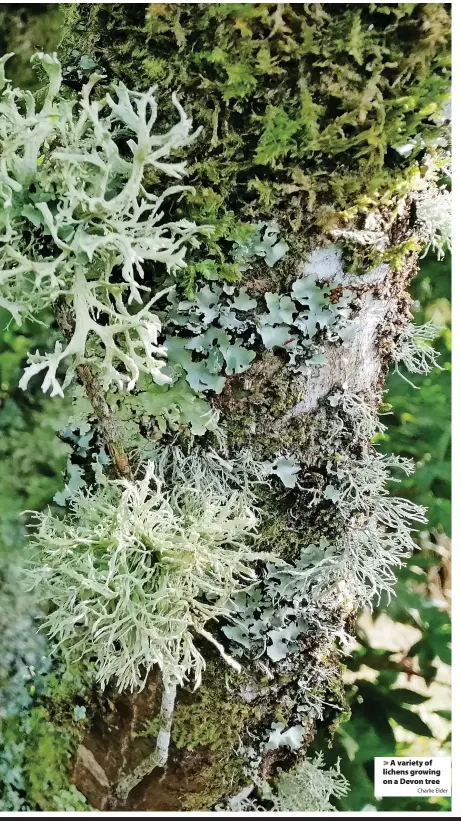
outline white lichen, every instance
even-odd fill
[[[386,427],[380,420],[375,408],[377,404],[377,397],[371,397],[364,394],[353,393],[345,384],[342,388],[331,393],[327,401],[332,408],[339,408],[349,424],[349,432],[353,437],[353,441],[358,442],[368,441],[385,431]],[[336,439],[346,427],[341,415],[337,414],[335,418],[335,424],[330,426],[330,430],[327,433],[327,441],[332,442]]]
[[[445,189],[439,189],[435,192],[431,191],[419,197],[417,204],[416,213],[424,234],[426,236],[427,244],[423,256],[431,249],[435,252],[439,260],[443,258],[447,249],[451,252],[452,220],[452,198],[451,193]]]
[[[332,812],[336,810],[330,800],[343,798],[349,790],[349,784],[340,771],[340,764],[339,759],[334,767],[326,769],[322,753],[317,753],[313,759],[306,758],[295,767],[287,772],[281,771],[275,782],[275,790],[270,790],[270,797],[273,803],[275,812]]]
[[[391,474],[391,468],[401,468],[408,476],[414,468],[410,460],[377,453],[373,447],[361,458],[355,459],[340,457],[328,466],[330,482],[325,488],[324,497],[333,503],[337,512],[344,522],[344,530],[330,551],[318,565],[318,583],[322,588],[334,584],[342,593],[342,597],[351,601],[355,607],[362,605],[372,606],[375,599],[384,593],[390,595],[395,581],[394,570],[416,548],[411,534],[415,524],[426,522],[425,509],[408,499],[389,494],[387,486],[388,480],[397,481]]]
[[[95,100],[92,89],[102,77],[94,74],[83,88],[77,103],[60,96],[61,68],[56,56],[36,55],[49,77],[49,87],[42,108],[37,110],[34,96],[4,84],[0,110],[0,140],[2,149],[0,163],[0,295],[2,307],[7,308],[18,323],[25,316],[36,316],[42,308],[58,300],[69,311],[75,326],[67,345],[57,344],[53,353],[31,355],[20,385],[24,389],[33,375],[45,371],[42,389],[62,396],[63,389],[56,371],[65,359],[70,363],[64,385],[68,383],[78,363],[90,363],[100,371],[104,388],[111,384],[132,389],[141,373],[148,373],[159,384],[169,381],[163,372],[167,350],[157,342],[161,323],[152,306],[166,291],[157,284],[184,266],[187,245],[198,245],[198,234],[208,230],[184,219],[166,221],[162,209],[166,200],[190,190],[180,183],[149,193],[145,186],[146,170],[178,180],[186,173],[185,163],[169,160],[171,154],[195,140],[190,119],[174,94],[173,99],[180,120],[164,133],[156,131],[157,107],[155,87],[143,93],[128,90],[122,83],[113,86],[113,92]],[[141,306],[133,311],[132,302]]]
[[[149,671],[158,664],[166,681],[181,684],[190,675],[199,683],[205,663],[196,641],[199,636],[213,643],[228,663],[238,667],[207,628],[210,622],[231,612],[230,598],[238,588],[255,580],[251,565],[259,556],[252,548],[259,520],[247,462],[227,462],[213,453],[185,456],[177,447],[161,449],[145,467],[144,477],[136,481],[106,481],[92,493],[79,491],[70,499],[70,513],[63,521],[48,512],[37,514],[39,527],[33,539],[39,555],[31,576],[39,599],[50,606],[44,627],[53,640],[62,645],[66,658],[93,657],[102,687],[113,677],[119,689],[142,689]]]
[[[270,803],[272,811],[287,813],[314,813],[333,812],[337,809],[331,802],[335,799],[342,799],[350,790],[349,784],[340,771],[340,763],[339,758],[335,766],[326,769],[323,754],[319,752],[312,758],[305,758],[289,771],[280,771],[275,779],[271,782],[257,778],[252,785],[245,788],[239,793],[228,800],[226,809],[232,812],[265,812],[260,800]],[[225,809],[220,806],[215,809]]]
[[[430,344],[439,336],[441,329],[430,321],[420,326],[410,322],[406,326],[395,346],[393,354],[395,365],[395,371],[406,381],[414,387],[413,383],[402,374],[399,367],[402,363],[410,373],[427,374],[434,368],[442,369],[437,360],[441,354]]]

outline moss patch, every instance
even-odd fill
[[[89,54],[113,77],[137,87],[158,83],[162,111],[171,115],[170,92],[179,90],[196,123],[203,125],[203,132],[192,152],[191,180],[197,187],[196,197],[189,202],[193,216],[218,222],[224,237],[237,219],[272,217],[278,212],[286,232],[330,227],[345,217],[392,201],[393,194],[402,194],[418,169],[418,151],[403,159],[394,149],[419,135],[430,143],[438,128],[432,119],[449,93],[449,4],[298,4],[108,4],[66,6],[67,21],[62,56],[70,66],[78,55]]]
[[[58,665],[42,679],[38,678],[37,685],[31,685],[30,694],[33,700],[29,709],[6,717],[0,722],[2,754],[7,762],[11,758],[11,769],[15,774],[15,781],[11,782],[18,796],[24,795],[25,809],[44,811],[80,811],[90,809],[84,798],[70,782],[69,772],[72,758],[87,726],[86,708],[90,705],[92,690],[86,668],[81,665],[74,665],[65,670]],[[6,792],[6,801],[12,797]],[[3,774],[0,770],[0,783]]]

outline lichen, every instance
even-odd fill
[[[225,589],[200,586],[190,606],[230,620],[220,640],[203,629],[203,620],[186,627],[199,671],[204,668],[199,633],[235,664],[234,650],[244,661],[243,688],[209,663],[209,676],[195,696],[181,691],[173,721],[174,766],[186,773],[189,761],[199,761],[190,795],[180,798],[185,809],[209,809],[217,799],[248,783],[248,769],[272,777],[280,763],[285,770],[301,758],[319,723],[333,727],[345,705],[337,688],[339,661],[331,654],[335,641],[346,642],[345,621],[358,602],[389,583],[388,532],[369,562],[372,504],[380,505],[380,526],[396,531],[400,541],[390,560],[396,562],[411,545],[410,532],[396,521],[410,508],[386,505],[379,493],[351,490],[346,476],[371,468],[367,461],[372,413],[355,425],[361,402],[374,407],[384,348],[375,351],[378,371],[367,395],[348,405],[349,391],[339,376],[308,413],[291,413],[304,391],[314,361],[289,348],[293,334],[296,345],[329,343],[332,355],[343,347],[338,313],[358,311],[367,279],[349,296],[328,270],[322,277],[312,270],[312,253],[336,260],[345,278],[379,268],[394,296],[401,271],[419,248],[406,213],[404,232],[399,227],[401,211],[412,206],[402,198],[424,179],[419,151],[432,160],[448,83],[448,10],[441,4],[362,4],[358,7],[302,4],[68,4],[63,48],[64,80],[76,88],[85,83],[85,66],[106,69],[109,76],[143,90],[158,82],[159,126],[165,132],[171,119],[172,92],[177,90],[188,117],[205,127],[196,142],[177,154],[180,168],[187,159],[196,190],[169,204],[169,219],[213,227],[204,250],[192,247],[187,266],[178,272],[176,291],[159,308],[177,388],[172,411],[154,413],[157,431],[139,410],[144,385],[134,397],[133,416],[144,441],[135,453],[146,459],[151,440],[170,427],[179,434],[172,447],[182,448],[184,383],[198,394],[214,391],[213,408],[220,411],[229,437],[217,439],[221,456],[233,458],[240,444],[251,444],[253,461],[265,461],[275,475],[259,474],[258,498],[264,547],[273,547],[275,556],[251,555],[243,565],[243,577],[252,583],[233,613],[227,606],[242,578],[237,571],[227,573]],[[189,537],[192,502],[181,498],[195,478],[167,483],[168,503],[182,523],[174,538]],[[157,542],[151,558],[152,532],[135,544],[149,565],[179,562],[177,554]],[[192,560],[170,587],[175,593],[197,569]],[[102,519],[113,506],[98,489],[85,498],[104,503]],[[51,536],[69,536],[65,521],[50,528]],[[54,569],[58,579],[68,559],[55,553]],[[161,735],[162,722],[154,717],[145,733]],[[332,239],[346,245],[344,273],[337,251]],[[146,191],[157,184],[156,170],[145,174]],[[201,459],[216,432],[205,429]],[[370,229],[369,212],[382,214],[383,221]],[[326,398],[330,389],[342,393],[336,407]],[[181,684],[193,667],[181,659]],[[124,484],[138,491],[143,480],[137,476]],[[108,89],[103,81],[95,97],[102,102]],[[141,502],[149,507],[154,489],[146,490]],[[146,282],[155,281],[156,272],[146,268]],[[128,533],[133,510],[125,504]],[[50,608],[50,617],[59,625],[60,613]],[[134,607],[131,587],[123,600]],[[129,775],[148,772],[143,763]],[[281,236],[266,230],[276,222]],[[137,682],[144,658],[138,653]],[[226,483],[226,510],[232,488]],[[119,537],[115,553],[124,555]],[[111,408],[119,411],[117,394]]]
[[[94,658],[96,679],[104,686],[113,676],[119,689],[143,689],[149,671],[158,663],[165,681],[182,684],[191,675],[199,685],[205,662],[196,640],[197,634],[215,645],[231,666],[239,667],[207,629],[208,623],[229,613],[229,601],[236,588],[254,581],[253,563],[260,557],[254,547],[259,515],[253,486],[261,476],[257,463],[251,480],[251,460],[225,461],[215,453],[183,455],[179,448],[165,448],[152,453],[151,460],[144,465],[143,478],[137,481],[105,481],[92,492],[77,491],[70,499],[70,515],[63,521],[49,512],[37,514],[38,526],[34,540],[38,558],[31,575],[38,599],[51,605],[44,624],[49,636],[60,644],[67,659]]]

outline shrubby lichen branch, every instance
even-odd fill
[[[89,656],[96,660],[97,676],[103,686],[113,676],[120,690],[141,688],[151,667],[158,664],[166,680],[181,683],[191,674],[198,684],[205,663],[196,640],[200,637],[212,642],[230,664],[238,667],[208,630],[208,622],[230,613],[230,598],[238,588],[255,580],[251,565],[259,556],[253,548],[259,517],[251,484],[258,479],[258,466],[244,457],[235,462],[226,461],[212,453],[183,455],[177,446],[153,453],[142,479],[107,481],[92,492],[79,491],[71,498],[69,515],[64,521],[47,512],[38,515],[39,528],[33,539],[40,552],[33,574],[38,596],[51,607],[44,626],[51,638],[61,644],[67,657]]]
[[[192,123],[176,97],[172,97],[180,120],[165,133],[156,133],[157,105],[154,87],[143,93],[128,90],[121,82],[114,87],[113,93],[94,100],[93,90],[100,77],[94,74],[82,90],[78,103],[60,96],[61,80],[60,64],[54,55],[37,55],[50,79],[44,105],[37,111],[34,97],[28,92],[4,86],[0,111],[0,198],[4,207],[0,222],[0,302],[18,322],[62,297],[75,312],[75,330],[66,347],[58,342],[53,353],[31,355],[20,386],[25,388],[33,375],[45,371],[42,389],[61,396],[77,365],[85,362],[98,367],[104,389],[111,383],[131,390],[142,373],[150,374],[159,385],[169,380],[162,371],[167,350],[157,341],[161,326],[153,305],[166,291],[157,284],[184,266],[187,246],[199,244],[198,235],[209,230],[185,219],[166,221],[162,209],[166,199],[183,194],[189,188],[178,183],[151,194],[144,185],[146,169],[180,180],[186,172],[185,163],[169,160],[171,153],[193,142]],[[56,370],[64,360],[71,360],[63,386],[60,382]],[[146,278],[146,264],[161,265],[160,272]],[[131,306],[134,302],[141,306],[135,312]]]

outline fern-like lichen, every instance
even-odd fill
[[[406,381],[413,384],[400,370],[401,363],[411,373],[427,375],[434,367],[442,369],[438,363],[439,353],[431,344],[438,336],[441,329],[431,322],[419,325],[409,322],[404,329],[394,348],[393,357],[395,365],[395,371]]]
[[[228,800],[227,808],[233,812],[246,812],[265,811],[260,802],[261,799],[271,804],[271,811],[287,813],[314,813],[334,812],[336,808],[330,801],[343,798],[349,792],[349,784],[340,771],[338,760],[335,766],[326,769],[322,753],[316,753],[313,758],[305,758],[289,771],[280,771],[272,783],[257,779],[255,784],[245,788],[237,795]]]
[[[74,316],[74,327],[66,346],[58,341],[52,354],[32,354],[19,386],[26,388],[31,377],[45,370],[42,389],[61,396],[78,363],[93,363],[101,373],[103,388],[112,383],[132,390],[142,372],[149,374],[159,385],[169,381],[162,370],[167,350],[158,341],[161,324],[153,305],[168,290],[157,286],[165,277],[183,267],[187,245],[198,245],[198,233],[208,231],[187,220],[167,221],[163,212],[165,201],[189,189],[180,183],[150,193],[145,186],[146,171],[180,180],[186,172],[185,163],[169,160],[171,154],[195,140],[191,122],[175,95],[172,99],[180,120],[166,132],[156,132],[157,105],[154,87],[143,93],[128,90],[121,82],[99,100],[94,95],[94,87],[102,77],[94,73],[82,90],[78,104],[61,94],[61,68],[56,56],[42,54],[37,57],[50,79],[43,106],[38,110],[32,93],[14,89],[5,81],[3,67],[10,54],[1,59],[0,159],[0,200],[3,206],[0,221],[0,304],[20,323],[23,316],[34,316],[45,306],[60,299],[70,306]],[[63,360],[71,360],[62,386],[57,371]],[[163,274],[147,275],[147,266],[159,266]]]

